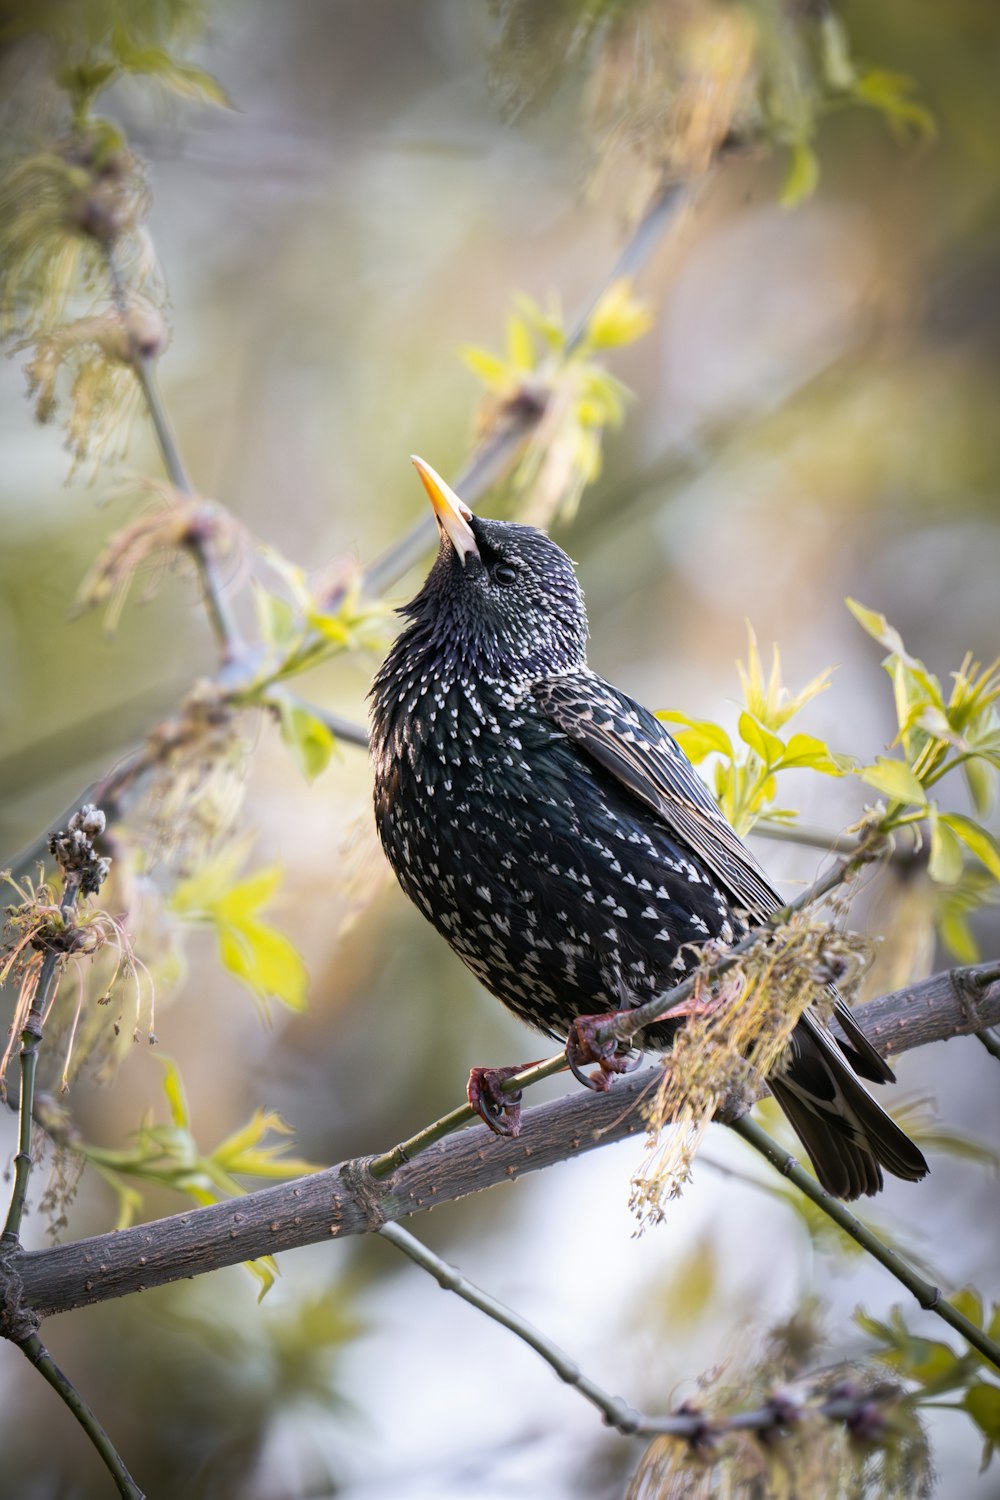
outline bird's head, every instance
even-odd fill
[[[429,465],[415,456],[414,462],[434,510],[441,536],[439,554],[422,590],[404,610],[458,665],[505,685],[519,685],[581,666],[585,660],[587,625],[583,596],[570,559],[551,539],[535,528],[476,516]]]

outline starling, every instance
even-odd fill
[[[371,696],[376,821],[383,847],[403,889],[488,990],[530,1026],[567,1042],[572,1066],[597,1061],[596,1087],[627,1066],[612,1044],[594,1045],[595,1025],[674,987],[695,965],[707,942],[729,945],[782,903],[752,854],[735,834],[675,741],[651,713],[589,669],[586,659],[587,624],[583,597],[570,560],[544,533],[530,527],[477,517],[423,460],[414,460],[438,520],[441,548],[424,586],[402,612],[409,620],[375,679]],[[830,1193],[846,1200],[881,1190],[883,1169],[906,1180],[920,1180],[928,1170],[924,1157],[859,1082],[891,1082],[893,1074],[842,1000],[836,999],[837,1038],[815,1012],[806,1010],[768,1083]],[[472,1069],[468,1096],[479,1114],[500,1134],[517,1130],[517,1107],[499,1086],[515,1069]],[[657,1022],[642,1035],[643,1047],[667,1048],[682,1021]]]

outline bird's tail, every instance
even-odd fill
[[[806,1012],[796,1027],[782,1068],[767,1080],[770,1088],[803,1144],[823,1187],[833,1196],[847,1200],[879,1192],[883,1185],[882,1169],[906,1181],[919,1181],[930,1170],[922,1153],[871,1096],[855,1074],[834,1037],[813,1014]]]

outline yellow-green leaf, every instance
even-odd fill
[[[328,765],[335,745],[334,735],[327,725],[305,705],[280,699],[279,708],[282,739],[291,750],[306,780],[311,783]]]
[[[805,140],[798,140],[791,144],[791,160],[779,200],[782,207],[789,208],[797,205],[813,194],[819,181],[819,165],[817,156],[810,143]]]
[[[930,805],[930,853],[928,869],[931,878],[941,884],[953,885],[960,879],[963,871],[963,855],[961,843],[956,835],[939,816],[936,806]]]
[[[586,342],[594,350],[622,346],[633,342],[649,330],[654,320],[652,312],[645,303],[633,296],[629,278],[620,278],[612,283],[601,296],[589,317],[587,325]]]
[[[971,819],[959,814],[941,814],[941,821],[954,831],[966,846],[986,867],[994,878],[1000,882],[1000,845],[987,831]]]
[[[276,1259],[272,1256],[268,1255],[244,1263],[246,1269],[259,1283],[259,1290],[257,1300],[259,1304],[271,1288],[281,1273]]]
[[[865,607],[853,598],[847,597],[845,603],[852,614],[865,631],[889,651],[905,657],[907,654],[901,637],[896,629],[890,625],[883,614]]]
[[[264,589],[260,584],[255,582],[254,589],[254,601],[260,634],[265,644],[273,649],[284,650],[302,633],[302,621],[289,601]]]
[[[502,358],[478,347],[472,346],[461,346],[458,351],[460,357],[469,370],[479,378],[489,389],[497,391],[507,391],[513,384],[512,373],[509,366]]]
[[[261,999],[275,999],[296,1011],[305,1010],[308,978],[302,958],[290,940],[275,929],[257,920],[246,919],[237,925],[232,923],[221,924],[219,928],[220,956],[225,967],[248,986]]]
[[[993,766],[983,760],[974,757],[963,762],[963,773],[976,811],[981,817],[987,815],[992,808],[995,799],[996,779],[996,772]]]
[[[785,747],[781,740],[767,729],[747,711],[743,711],[740,715],[738,728],[741,738],[761,759],[767,767],[772,767],[780,761],[785,751]]]
[[[795,733],[789,740],[775,769],[805,768],[814,769],[828,775],[839,776],[844,775],[844,769],[823,741],[816,737],[801,733]]]
[[[276,893],[282,878],[282,868],[276,864],[261,869],[221,892],[214,903],[217,914],[228,920],[237,921],[256,912],[271,900]]]
[[[966,913],[958,909],[944,912],[939,921],[938,930],[942,944],[957,962],[963,964],[976,964],[980,959],[981,953]]]
[[[684,725],[683,729],[674,733],[674,737],[691,760],[697,764],[710,753],[717,752],[731,759],[733,755],[732,745],[726,730],[712,721],[693,718],[674,710],[663,710],[656,713],[656,717],[665,723]]]
[[[991,1445],[1000,1443],[1000,1386],[982,1381],[975,1381],[964,1393],[962,1404]]]
[[[978,1328],[984,1328],[984,1310],[982,1296],[975,1287],[967,1286],[960,1289],[948,1297],[950,1304]]]
[[[926,804],[926,795],[921,784],[909,766],[901,761],[878,757],[874,765],[862,768],[858,773],[863,781],[895,802]]]
[[[176,1063],[170,1058],[161,1053],[157,1053],[158,1060],[164,1069],[163,1088],[167,1100],[172,1121],[175,1126],[187,1130],[190,1126],[190,1115],[182,1079]]]
[[[523,319],[516,313],[508,313],[507,324],[507,355],[509,368],[518,373],[527,373],[533,370],[536,362],[534,345],[530,332]]]

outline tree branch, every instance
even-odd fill
[[[534,1351],[549,1365],[559,1379],[577,1391],[600,1411],[606,1423],[624,1436],[647,1438],[670,1435],[700,1447],[734,1431],[780,1434],[814,1415],[856,1429],[863,1421],[869,1431],[879,1406],[879,1396],[842,1385],[825,1394],[825,1399],[799,1403],[778,1392],[760,1407],[713,1417],[688,1406],[660,1417],[645,1415],[594,1383],[557,1344],[505,1304],[477,1286],[397,1224],[385,1224],[378,1233],[433,1277],[444,1290],[450,1291],[505,1328]],[[898,1391],[890,1386],[882,1400],[898,1400]]]
[[[467,504],[474,506],[508,468],[526,437],[537,427],[545,413],[545,401],[523,399],[509,407],[506,420],[474,454],[452,483]],[[681,207],[690,199],[690,184],[672,184],[657,196],[638,224],[614,266],[593,295],[567,338],[566,353],[570,355],[583,339],[591,313],[609,287],[624,276],[635,276],[646,264],[667,228],[678,220]],[[385,593],[410,567],[415,565],[434,543],[437,531],[433,516],[425,516],[362,572],[362,591],[376,598]]]
[[[827,1193],[796,1159],[780,1148],[747,1113],[727,1123],[734,1131],[815,1204],[849,1236],[894,1276],[914,1297],[922,1308],[933,1312],[955,1330],[996,1369],[1000,1371],[1000,1347],[945,1298],[940,1289],[925,1279],[844,1205]]]
[[[516,1139],[498,1138],[480,1126],[447,1137],[404,1164],[385,1182],[372,1177],[369,1158],[349,1161],[316,1174],[228,1201],[63,1246],[21,1254],[15,1259],[27,1304],[42,1317],[196,1275],[265,1254],[380,1229],[383,1225],[646,1130],[643,1104],[661,1076],[659,1067],[620,1080],[609,1094],[575,1093],[525,1112],[521,1134]],[[893,1053],[1000,1024],[1000,965],[987,964],[948,971],[859,1007],[858,1017],[869,1033]]]

